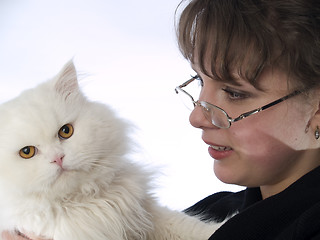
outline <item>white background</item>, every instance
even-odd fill
[[[83,91],[90,99],[100,101],[110,105],[118,111],[121,116],[133,122],[139,129],[136,135],[136,141],[140,144],[139,160],[156,166],[162,174],[157,179],[158,186],[155,190],[161,204],[180,210],[215,192],[223,190],[237,190],[238,188],[220,183],[215,177],[212,169],[213,163],[207,152],[207,147],[201,140],[201,130],[191,128],[188,121],[189,114],[174,92],[174,88],[188,78],[192,72],[187,61],[182,58],[177,47],[174,28],[174,12],[180,0],[25,0],[0,0],[0,103],[16,96],[23,90],[34,86],[41,82],[54,76],[67,61],[73,58],[78,71],[85,77],[81,83]]]

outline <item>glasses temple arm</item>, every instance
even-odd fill
[[[197,74],[196,76],[192,76],[192,78],[191,78],[182,84],[177,87],[181,88],[185,87],[193,81],[198,78]]]
[[[293,92],[292,93],[277,100],[266,105],[262,107],[261,106],[261,110],[264,110],[275,105],[288,99],[302,93],[302,91],[297,90]]]
[[[268,104],[256,109],[242,114],[238,117],[234,119],[232,119],[232,122],[235,122],[252,115],[269,108],[275,105],[288,99],[301,93],[303,92],[301,91],[297,90],[288,95],[272,102]]]

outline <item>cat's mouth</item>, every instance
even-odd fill
[[[58,167],[56,171],[54,176],[54,180],[53,183],[55,183],[58,179],[62,177],[66,177],[66,175],[72,170],[68,170],[66,167],[60,166],[62,167]]]
[[[70,177],[71,170],[68,170],[64,168],[58,168],[52,177],[50,183],[51,188],[54,187],[54,188],[58,187],[60,190],[60,187],[65,186],[67,186],[71,176]]]
[[[59,178],[61,175],[65,175],[71,172],[73,172],[75,171],[63,166],[59,168],[58,167],[57,173]]]

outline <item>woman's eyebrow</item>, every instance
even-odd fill
[[[203,78],[205,76],[212,79],[213,80],[221,82],[226,84],[232,87],[248,87],[249,85],[258,90],[265,92],[265,91],[262,87],[261,90],[258,86],[258,88],[255,87],[246,80],[242,78],[238,71],[234,71],[231,73],[232,79],[232,81],[225,80],[222,78],[220,79],[212,77],[214,76],[209,76],[201,71],[196,62],[194,62],[190,64],[191,68],[198,76]]]

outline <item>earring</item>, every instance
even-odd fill
[[[315,138],[317,141],[320,137],[320,131],[318,126],[317,125],[315,132]]]
[[[305,129],[305,133],[308,133],[310,125],[310,121],[309,121]]]

